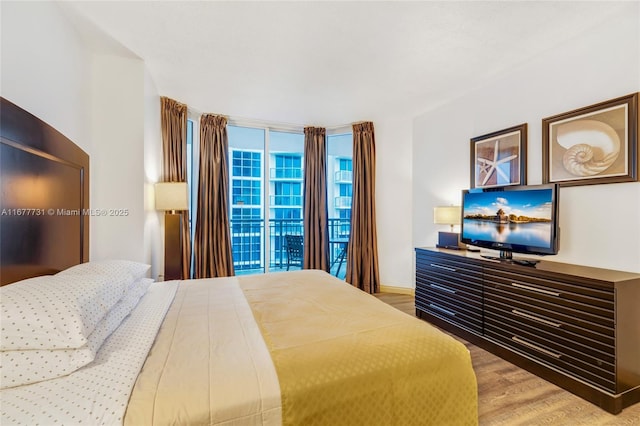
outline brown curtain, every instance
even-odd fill
[[[186,105],[166,97],[161,97],[161,124],[163,148],[163,175],[162,177],[164,182],[187,182],[187,173],[186,129],[187,127],[187,107]],[[191,275],[190,273],[191,259],[191,243],[189,221],[189,210],[181,211],[181,221],[182,225],[181,236],[181,249],[182,257],[181,261],[182,269],[182,279],[189,279]]]
[[[228,141],[226,125],[227,119],[222,116],[203,114],[200,121],[200,146],[199,181],[196,228],[194,246],[195,270],[195,278],[204,278],[230,276],[235,275],[233,262],[228,211],[229,206]]]
[[[379,291],[379,278],[377,244],[375,205],[375,143],[373,123],[369,122],[353,124],[353,176],[351,220],[351,230],[347,253],[347,264],[346,281],[366,292],[374,293]]]
[[[328,220],[327,194],[326,159],[326,141],[325,128],[305,127],[304,166],[304,249],[303,269],[318,269],[328,271],[329,265]]]

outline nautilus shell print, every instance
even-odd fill
[[[607,124],[599,121],[591,120],[579,120],[566,123],[557,126],[556,141],[567,150],[563,156],[563,165],[566,170],[573,175],[582,177],[593,176],[601,173],[611,166],[618,157],[620,152],[620,140],[615,130]]]

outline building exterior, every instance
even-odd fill
[[[230,176],[231,198],[230,214],[234,267],[238,273],[265,271],[268,264],[268,270],[277,270],[283,268],[286,263],[285,238],[286,234],[303,235],[303,172],[304,158],[301,152],[282,152],[270,151],[268,155],[269,173],[268,179],[263,175],[265,156],[262,150],[242,149],[230,147]],[[347,157],[329,155],[327,175],[328,184],[329,232],[332,243],[330,256],[332,261],[340,255],[349,236],[352,186],[352,159]],[[268,196],[265,196],[265,188],[268,188]]]

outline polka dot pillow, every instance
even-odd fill
[[[58,273],[57,275],[72,275],[95,274],[117,275],[123,273],[128,273],[136,280],[145,277],[150,269],[150,265],[128,260],[99,260],[78,264]]]
[[[142,278],[134,283],[124,296],[107,314],[96,326],[94,330],[89,336],[86,344],[77,349],[23,350],[0,351],[1,379],[1,389],[33,383],[67,375],[93,361],[98,351],[104,342],[118,327],[121,323],[131,312],[145,293],[153,280],[146,278]]]
[[[135,281],[131,274],[122,271],[114,274],[51,275],[32,278],[9,285],[0,288],[0,350],[22,350],[78,348],[87,343],[87,338],[98,323],[115,304],[123,297],[125,290]]]

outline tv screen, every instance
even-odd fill
[[[468,244],[502,251],[500,257],[510,258],[512,252],[543,255],[556,254],[558,250],[558,189],[556,184],[548,185],[522,186],[510,186],[499,188],[463,190],[462,198],[461,242]]]

